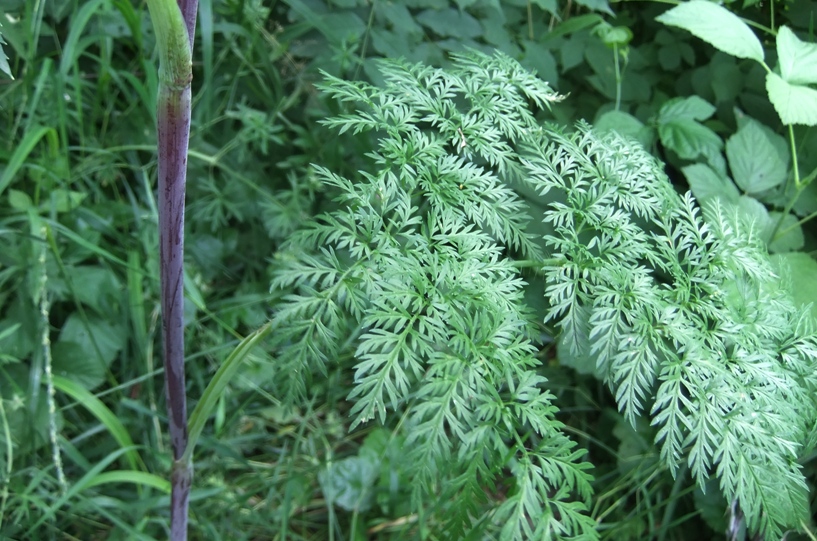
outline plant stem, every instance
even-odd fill
[[[621,99],[621,93],[622,83],[620,67],[619,62],[619,55],[618,44],[613,44],[614,59],[614,63],[616,83],[616,98],[615,111],[620,111]]]
[[[793,173],[796,188],[801,188],[802,186],[799,171],[797,151],[793,129],[793,125],[789,124],[788,126],[789,138],[791,150]]]
[[[184,299],[183,276],[184,216],[187,159],[191,113],[192,49],[198,0],[178,0],[178,5],[172,0],[147,0],[156,34],[160,57],[159,86],[157,105],[160,271],[164,361],[170,437],[174,461],[171,474],[171,523],[170,540],[185,541],[187,537],[189,495],[192,482],[192,461],[185,456],[188,440],[184,362]]]
[[[792,229],[797,226],[790,227],[778,234],[778,232],[785,218],[791,210],[808,183],[801,181],[799,172],[797,150],[794,137],[793,129],[793,125],[788,125],[789,137],[793,168],[793,177],[795,193],[792,198],[788,201],[784,210],[774,227],[769,241],[772,242]]]

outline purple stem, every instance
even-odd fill
[[[159,157],[159,231],[162,316],[166,391],[169,419],[169,429],[174,460],[172,478],[171,509],[171,539],[175,541],[186,539],[187,510],[191,472],[186,481],[183,473],[184,465],[177,463],[184,453],[187,443],[187,422],[184,362],[184,299],[183,276],[184,213],[187,154],[189,136],[191,91],[189,85],[184,88],[172,88],[161,84],[157,114]],[[179,537],[179,532],[183,532],[185,537]]]
[[[198,4],[198,0],[177,0],[177,4],[179,7],[187,27],[191,52],[193,49],[197,10]]]
[[[189,497],[192,480],[192,465],[181,461],[188,443],[186,393],[184,361],[184,302],[183,267],[185,191],[191,112],[191,80],[160,84],[157,108],[158,152],[160,270],[164,360],[170,436],[174,460],[171,475],[171,525],[170,540],[185,541],[187,537]],[[191,52],[193,44],[197,6],[197,0],[177,0],[188,30]]]

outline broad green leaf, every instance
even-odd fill
[[[719,153],[723,143],[718,135],[710,129],[694,120],[686,119],[678,119],[659,125],[658,133],[662,144],[674,151],[683,159],[693,160],[701,156],[707,156],[712,153]]]
[[[787,140],[768,126],[744,114],[743,112],[736,109],[735,113],[738,131],[748,124],[753,124],[760,129],[766,138],[776,151],[780,159],[788,169],[790,162],[790,153],[789,144]]]
[[[379,476],[379,462],[371,452],[363,453],[359,456],[349,457],[330,464],[318,474],[318,478],[325,497],[330,502],[348,511],[365,511],[371,507],[374,494],[373,487]]]
[[[84,349],[81,345],[74,342],[58,341],[52,345],[52,367],[53,373],[71,380],[83,388],[91,390],[102,384],[105,379],[107,367],[104,363],[98,361],[94,355]]]
[[[558,86],[558,76],[559,72],[556,61],[552,54],[548,49],[538,42],[525,40],[522,44],[525,51],[525,57],[519,62],[526,68],[536,71],[538,77],[546,81],[552,86]]]
[[[441,10],[443,11],[431,10],[427,10],[420,13],[416,18],[417,22],[430,29],[436,34],[443,37],[466,38],[476,38],[482,34],[482,28],[478,21],[472,16],[466,12],[462,12],[455,9]]]
[[[753,194],[771,189],[783,183],[786,178],[786,165],[782,162],[776,149],[756,123],[748,123],[738,130],[726,143],[726,153],[733,178],[739,187],[748,194]]]
[[[715,111],[715,107],[698,96],[691,96],[686,98],[676,98],[668,101],[661,108],[657,119],[659,138],[664,145],[678,154],[682,159],[693,160],[702,156],[720,172],[723,168],[722,159],[720,155],[723,144],[721,139],[714,131],[698,122],[709,118]]]
[[[702,98],[693,95],[685,98],[675,98],[668,101],[660,108],[658,122],[661,123],[678,119],[705,120],[712,116],[717,108]]]
[[[715,103],[734,102],[743,90],[745,82],[745,76],[738,66],[738,59],[724,55],[718,55],[726,61],[711,64],[709,82],[715,97]]]
[[[423,35],[423,28],[414,19],[405,4],[398,2],[384,2],[377,5],[376,14],[378,17],[382,17],[388,21],[393,30],[389,32],[384,28],[379,28],[375,27],[371,29],[394,35]]]
[[[798,223],[798,218],[792,214],[787,214],[784,216],[779,212],[769,212],[769,223],[767,226],[767,235],[769,239],[768,249],[772,253],[782,253],[800,250],[804,245],[804,236],[802,228]],[[783,217],[775,237],[771,237],[772,231],[781,219]]]
[[[3,325],[7,323],[4,321],[0,323],[0,342],[7,337],[12,335],[18,331],[21,326],[21,323],[13,323],[6,327]]]
[[[783,26],[778,30],[777,41],[778,60],[782,78],[792,84],[812,84],[817,83],[817,44],[803,42],[787,26]]]
[[[17,190],[11,189],[9,192],[9,204],[13,209],[24,212],[33,206],[33,202],[27,193]]]
[[[555,15],[558,14],[558,5],[556,0],[532,0],[530,3],[536,5],[540,8],[548,13]]]
[[[755,235],[760,235],[767,242],[769,230],[771,222],[767,208],[761,203],[751,196],[743,195],[738,199],[738,206],[740,218],[743,222],[751,227]]]
[[[9,303],[7,300],[8,314],[6,319],[0,320],[0,333],[2,337],[0,341],[0,355],[4,356],[7,361],[23,359],[31,355],[35,348],[40,346],[41,339],[39,329],[39,321],[38,314],[31,301],[26,295],[18,294]],[[12,333],[5,333],[6,329],[17,326],[17,330]]]
[[[109,317],[117,314],[121,298],[121,284],[117,276],[111,269],[102,266],[80,265],[68,267],[67,272],[71,289],[74,299],[91,308],[101,316]]]
[[[790,84],[776,74],[768,73],[766,77],[766,87],[769,97],[782,121],[785,125],[798,124],[813,126],[817,125],[817,90],[805,86]]]
[[[692,192],[699,201],[704,201],[713,197],[718,197],[727,202],[736,204],[739,200],[740,194],[738,190],[731,179],[720,175],[706,164],[698,163],[681,168],[686,178]]]
[[[635,117],[626,112],[612,110],[604,113],[594,121],[594,130],[599,133],[614,131],[626,137],[632,138],[640,142],[644,147],[648,147],[652,144],[654,136],[651,128],[647,127],[639,120]]]
[[[778,274],[782,276],[793,294],[793,298],[799,306],[805,306],[811,304],[811,315],[817,319],[817,261],[806,253],[799,252],[772,255],[771,261],[777,266]]]
[[[331,43],[339,43],[346,39],[353,39],[361,37],[365,34],[367,27],[366,23],[354,12],[338,12],[328,14],[322,17],[325,28],[329,29],[329,33],[325,36]]]
[[[5,405],[5,413],[7,421],[15,456],[26,456],[49,443],[49,427],[51,420],[49,412],[48,397],[44,387],[40,387],[40,392],[34,397],[31,392],[26,392],[27,383],[32,375],[30,367],[20,363],[4,366],[2,371],[3,377],[0,381],[0,393],[4,402],[9,401],[17,406],[12,409]],[[8,444],[3,430],[0,428],[0,449],[5,449]],[[63,423],[62,414],[58,409],[54,419],[59,430]]]
[[[681,55],[678,46],[663,46],[658,49],[658,61],[661,67],[666,71],[673,71],[677,70],[681,62]]]
[[[576,3],[585,7],[593,11],[607,13],[608,15],[615,16],[614,12],[612,11],[607,0],[577,0]]]
[[[124,348],[126,336],[122,327],[113,325],[99,317],[88,317],[87,326],[77,312],[70,315],[63,326],[54,350],[54,371],[68,378],[87,385],[91,388],[101,382],[96,376],[100,370],[104,372],[116,356]],[[56,346],[68,343],[74,346]],[[95,370],[90,370],[93,365]]]
[[[506,26],[504,17],[500,15],[502,11],[496,11],[495,16],[491,16],[481,19],[483,30],[482,38],[489,44],[496,46],[498,50],[513,51],[517,47],[513,44],[515,40],[512,34]]]
[[[704,40],[725,53],[741,58],[752,59],[762,63],[764,59],[764,52],[760,42],[749,26],[738,17],[725,8],[707,0],[692,0],[674,7],[655,19],[664,24],[681,28]]]
[[[563,72],[567,71],[582,64],[584,57],[588,36],[586,33],[578,35],[573,35],[568,37],[563,40],[563,44],[559,48],[559,54]]]

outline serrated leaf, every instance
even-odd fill
[[[775,149],[780,159],[788,169],[790,158],[789,144],[787,140],[779,134],[774,131],[768,126],[752,118],[747,116],[741,111],[736,109],[735,113],[737,122],[738,130],[749,124],[755,124],[762,132]],[[786,206],[784,204],[780,206]]]
[[[782,121],[785,125],[798,124],[813,126],[817,125],[817,90],[800,85],[790,84],[775,73],[768,73],[766,77],[766,88],[770,99]]]
[[[686,178],[695,197],[700,201],[704,201],[713,197],[719,197],[723,200],[732,203],[737,203],[740,196],[738,189],[734,184],[731,179],[720,175],[707,165],[698,163],[683,167],[682,171]]]
[[[777,43],[778,61],[782,78],[786,81],[793,84],[812,84],[817,83],[817,44],[803,42],[787,26],[781,26],[777,35]]]
[[[752,59],[762,63],[764,59],[764,52],[760,42],[749,26],[738,17],[725,8],[707,0],[692,0],[674,7],[655,19],[664,24],[681,28],[704,40],[725,53],[741,58]]]
[[[676,152],[681,158],[691,160],[714,153],[719,153],[722,147],[722,142],[719,136],[709,128],[693,120],[687,119],[679,119],[658,125],[659,136],[662,144]]]
[[[726,141],[726,154],[733,177],[738,186],[746,193],[753,194],[771,189],[783,183],[786,178],[786,165],[782,162],[776,149],[759,126],[755,123],[747,123],[742,127],[731,137]]]
[[[660,108],[658,122],[660,123],[667,122],[678,119],[685,119],[701,121],[707,119],[713,115],[716,110],[715,106],[695,95],[684,98],[675,98],[668,101]]]

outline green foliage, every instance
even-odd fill
[[[408,428],[406,467],[414,481],[414,502],[423,502],[433,495],[451,503],[433,517],[456,539],[476,527],[500,530],[503,538],[593,536],[593,523],[583,512],[591,492],[587,464],[561,431],[549,393],[540,386],[545,380],[531,369],[536,365],[527,315],[521,303],[523,280],[503,251],[508,248],[528,257],[540,257],[541,250],[527,232],[522,200],[503,180],[510,177],[521,181],[522,167],[511,145],[539,129],[521,96],[542,107],[560,98],[543,83],[502,55],[489,62],[483,57],[458,57],[459,70],[449,72],[395,63],[383,67],[386,89],[331,78],[323,89],[343,102],[361,102],[367,110],[327,121],[341,132],[369,132],[379,135],[377,150],[368,154],[376,170],[353,182],[321,168],[318,173],[324,182],[338,189],[340,207],[294,235],[280,254],[274,287],[296,286],[277,309],[272,326],[281,366],[277,394],[297,404],[306,392],[305,372],[335,370],[338,357],[353,361],[355,386],[348,397],[354,401],[352,428],[374,419],[386,423],[390,410],[405,411]],[[486,487],[494,487],[507,466],[516,485],[502,504],[485,493]],[[479,165],[483,161],[502,176]]]
[[[655,21],[670,8],[661,3],[458,0],[371,1],[355,0],[201,0],[194,56],[194,103],[187,219],[187,325],[189,397],[201,396],[240,340],[265,324],[282,295],[295,291],[292,286],[269,293],[269,256],[315,215],[347,207],[331,200],[341,192],[308,164],[318,163],[334,176],[360,181],[359,169],[374,175],[382,168],[366,157],[382,134],[344,132],[317,123],[318,119],[355,112],[315,90],[320,68],[338,77],[383,84],[376,58],[386,56],[445,68],[451,51],[500,49],[570,98],[550,105],[556,121],[568,126],[581,117],[593,121],[594,132],[615,131],[636,139],[662,162],[677,191],[692,190],[711,229],[718,230],[718,215],[774,252],[772,271],[782,280],[757,287],[790,289],[800,310],[816,300],[813,219],[817,214],[817,131],[804,125],[785,126],[769,95],[764,65],[728,55],[687,31]],[[44,516],[29,538],[163,539],[167,522],[163,487],[121,462],[134,454],[159,478],[169,471],[161,432],[164,410],[158,343],[154,169],[155,39],[144,3],[115,0],[30,2],[7,0],[1,8],[3,46],[13,80],[0,74],[0,470],[0,537],[21,538]],[[277,393],[282,371],[269,343],[253,349],[218,396],[209,395],[200,411],[215,409],[213,424],[202,413],[190,536],[211,539],[422,538],[441,531],[440,517],[455,516],[442,489],[412,501],[417,460],[405,460],[417,443],[405,443],[418,422],[407,414],[419,405],[419,380],[407,372],[410,392],[394,411],[384,387],[385,426],[360,425],[349,432],[356,347],[369,330],[343,310],[338,317],[349,327],[334,353],[325,349],[327,377],[316,371],[305,386],[311,401],[284,408]],[[567,332],[556,336],[562,316],[543,323],[549,309],[541,254],[555,255],[543,238],[556,232],[541,219],[568,196],[562,187],[540,197],[531,182],[514,180],[478,160],[522,205],[504,214],[529,243],[530,257],[499,239],[504,223],[475,225],[464,238],[479,231],[498,252],[492,276],[508,276],[512,293],[523,294],[524,343],[536,348],[533,370],[559,410],[553,414],[594,467],[589,514],[604,540],[679,540],[720,536],[729,523],[746,528],[739,506],[724,497],[716,470],[706,483],[706,494],[694,489],[686,459],[672,478],[649,411],[662,376],[642,400],[644,415],[630,425],[600,377],[611,379],[610,365],[597,364],[602,333],[572,353]],[[811,56],[813,1],[726,3],[760,40],[764,57],[773,73],[797,91],[814,88],[808,77]],[[480,484],[477,512],[491,514],[522,486],[524,472],[518,462],[490,466],[498,478],[494,487]],[[463,159],[480,137],[452,133],[445,152]],[[42,339],[50,336],[56,409],[51,413]],[[813,453],[798,459],[812,493],[817,473]],[[465,445],[455,436],[441,473],[458,471],[455,450]],[[747,295],[743,280],[724,290],[731,307]],[[574,154],[581,136],[549,126]],[[520,447],[531,453],[542,440],[529,428]],[[665,233],[624,210],[647,235]],[[348,248],[336,249],[339,268],[349,268]],[[668,288],[670,274],[657,271],[654,280]],[[91,394],[107,408],[82,407]],[[43,297],[51,304],[47,319],[40,312]],[[683,403],[682,418],[700,418]],[[532,152],[514,142],[515,156]],[[62,459],[54,461],[52,434]],[[138,449],[125,450],[128,433]],[[788,111],[807,118],[808,107]],[[52,237],[40,236],[44,221]]]
[[[777,34],[777,50],[780,75],[772,72],[764,62],[765,55],[762,45],[749,26],[725,8],[705,0],[690,0],[668,11],[656,19],[666,24],[686,29],[725,53],[741,58],[754,59],[767,69],[766,90],[784,124],[805,124],[811,126],[817,125],[817,90],[810,88],[808,84],[817,84],[817,63],[817,44],[802,42],[791,29],[785,26],[781,27]]]
[[[2,33],[0,33],[0,70],[8,76],[8,77],[13,78],[8,62],[8,59],[2,47],[5,43],[2,36]],[[0,28],[2,28],[2,24],[0,24]]]
[[[562,98],[506,56],[457,55],[451,71],[393,62],[383,63],[384,88],[330,78],[323,89],[342,102],[355,103],[359,110],[326,121],[341,132],[369,132],[376,142],[369,168],[352,181],[318,167],[319,176],[338,191],[337,207],[295,234],[281,253],[273,287],[290,289],[272,322],[281,366],[276,389],[296,404],[307,391],[311,374],[353,370],[351,428],[374,419],[389,424],[404,416],[409,452],[405,463],[416,480],[415,503],[435,493],[452,502],[439,519],[460,536],[467,527],[490,528],[502,523],[501,538],[593,535],[580,503],[564,501],[574,492],[585,501],[591,492],[581,455],[561,433],[546,380],[537,374],[530,324],[534,316],[521,305],[523,282],[516,269],[521,258],[543,268],[549,307],[543,317],[556,323],[571,354],[593,357],[629,423],[649,410],[664,464],[674,473],[684,460],[701,489],[714,474],[726,499],[740,503],[751,530],[774,538],[808,516],[806,486],[796,460],[814,434],[817,341],[809,318],[780,287],[758,238],[727,207],[711,206],[705,223],[691,195],[679,196],[654,160],[636,145],[618,137],[599,137],[584,123],[571,133],[537,123],[527,103],[543,109]],[[528,233],[529,210],[516,189],[529,186],[548,202],[542,218],[551,229],[542,242]],[[515,483],[504,502],[491,502],[478,485],[493,485],[508,464]]]

